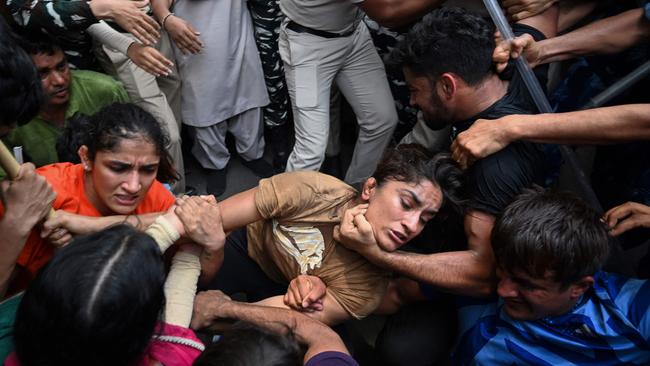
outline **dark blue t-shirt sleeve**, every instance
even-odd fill
[[[305,366],[359,366],[357,362],[349,355],[341,352],[335,351],[327,351],[317,354],[311,358],[306,362]]]

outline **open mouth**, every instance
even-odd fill
[[[136,195],[116,195],[115,198],[118,203],[118,204],[126,206],[131,206],[136,204],[138,200],[138,196]]]
[[[407,236],[404,234],[403,233],[392,230],[390,230],[390,234],[394,241],[395,241],[401,244],[405,243],[407,239]]]

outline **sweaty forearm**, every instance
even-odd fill
[[[111,226],[124,223],[128,224],[140,231],[146,230],[156,219],[156,218],[165,212],[160,212],[158,213],[152,213],[136,215],[121,215],[97,217],[88,217],[88,224],[84,233],[91,233],[99,231]]]
[[[618,15],[597,21],[576,30],[560,36],[541,41],[537,44],[540,50],[540,63],[547,63],[565,60],[588,54],[611,54],[620,52],[650,37],[650,22],[645,17],[642,9],[634,9]]]
[[[627,141],[650,139],[650,104],[634,104],[600,108],[588,110],[564,113],[529,115],[513,115],[502,118],[503,127],[507,134],[510,141],[525,140],[541,143],[576,144],[600,144]]]
[[[329,342],[332,338],[337,339],[340,344],[340,349],[333,349],[339,351],[346,352],[344,346],[340,340],[330,328],[318,321],[292,310],[250,304],[231,301],[225,304],[221,312],[220,317],[236,319],[245,321],[281,334],[286,334],[289,330],[294,334],[299,342],[308,345],[309,347],[318,346],[318,343]]]
[[[384,268],[390,269],[410,278],[432,285],[446,292],[470,296],[487,296],[494,290],[494,276],[492,267],[486,266],[479,253],[468,250],[464,251],[437,253],[427,255],[400,251],[394,252],[384,252],[368,259],[375,264]]]

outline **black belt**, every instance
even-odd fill
[[[295,22],[290,20],[287,25],[287,28],[298,33],[307,33],[325,38],[335,38],[348,37],[354,33],[354,27],[349,31],[342,33],[337,33],[324,31],[311,28],[301,25]]]

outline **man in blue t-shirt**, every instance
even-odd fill
[[[498,298],[486,300],[466,299],[459,310],[459,340],[453,360],[454,364],[469,365],[479,364],[500,365],[526,364],[531,365],[593,364],[605,365],[624,364],[648,364],[650,360],[650,319],[648,307],[650,303],[650,281],[630,279],[600,271],[609,249],[607,231],[598,214],[579,199],[568,194],[549,192],[529,192],[518,197],[496,221],[492,235],[492,244],[498,268]]]

